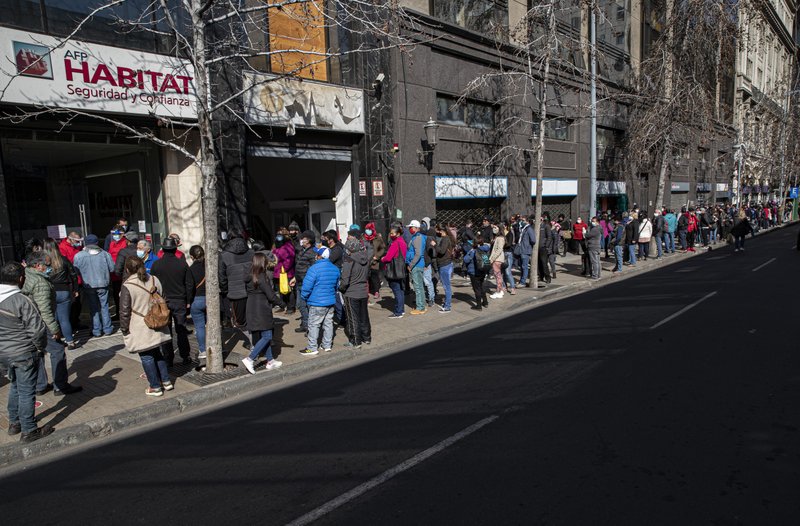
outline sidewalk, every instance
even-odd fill
[[[525,288],[497,300],[489,299],[490,307],[481,312],[470,310],[474,300],[468,279],[453,275],[453,311],[442,315],[435,306],[422,316],[406,316],[401,319],[389,319],[394,300],[388,287],[384,287],[380,304],[369,307],[373,341],[358,351],[346,351],[341,346],[347,341],[341,329],[337,330],[332,352],[310,357],[300,356],[299,351],[305,347],[305,335],[294,331],[300,325],[296,315],[277,314],[273,352],[285,365],[278,371],[264,372],[262,362],[256,375],[249,375],[239,361],[248,354],[241,332],[229,330],[224,331],[224,352],[228,353],[225,363],[238,366],[227,374],[228,380],[208,385],[209,377],[196,369],[199,364],[175,367],[175,389],[159,398],[148,397],[143,393],[148,383],[139,377],[143,372],[138,355],[125,352],[121,335],[90,339],[75,351],[67,351],[69,382],[83,387],[83,392],[58,398],[50,392],[36,398],[43,404],[36,410],[39,424],[53,424],[57,429],[51,436],[28,446],[18,445],[18,436],[11,437],[4,432],[8,425],[6,403],[9,386],[5,376],[0,381],[0,466],[132,426],[148,422],[240,394],[269,383],[276,383],[361,356],[394,348],[429,334],[439,333],[462,325],[495,319],[503,313],[529,307],[553,297],[597,286],[683,260],[706,252],[700,248],[696,253],[676,254],[640,262],[635,269],[626,266],[622,273],[612,273],[613,260],[601,259],[603,270],[600,281],[589,280],[578,275],[581,269],[580,257],[572,254],[557,258],[557,279],[542,289]],[[492,292],[494,280],[487,278],[484,286]],[[49,359],[44,358],[49,377],[52,382]],[[189,341],[196,349],[196,340],[192,334]],[[407,298],[407,305],[414,304],[412,294]],[[82,426],[82,432],[78,434],[74,426]]]

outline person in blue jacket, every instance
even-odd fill
[[[470,308],[481,311],[483,307],[488,307],[488,302],[485,290],[483,284],[489,265],[483,268],[479,261],[480,256],[485,255],[488,262],[488,256],[491,249],[490,245],[484,242],[482,234],[479,233],[474,240],[468,240],[464,245],[463,249],[465,254],[463,260],[465,266],[475,295],[476,305]]]
[[[327,352],[332,350],[334,309],[336,301],[336,294],[340,277],[340,269],[330,261],[330,249],[323,247],[315,248],[316,256],[316,261],[308,270],[304,279],[300,298],[308,304],[308,343],[307,348],[300,351],[303,356],[312,356],[318,354],[318,342],[320,326],[322,326],[322,349]]]

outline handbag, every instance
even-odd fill
[[[573,234],[572,230],[561,230],[561,237],[566,240],[570,240],[573,238]]]
[[[405,280],[407,270],[405,263],[399,253],[390,262],[386,264],[385,271],[386,280]]]
[[[279,277],[279,290],[280,294],[285,295],[290,293],[291,289],[289,283],[288,275],[282,265]]]

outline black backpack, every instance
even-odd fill
[[[490,263],[489,253],[476,248],[475,253],[475,262],[476,272],[486,274],[490,271],[491,267],[491,261]]]

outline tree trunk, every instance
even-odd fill
[[[667,171],[669,163],[669,157],[671,150],[671,138],[670,134],[667,134],[664,141],[661,163],[660,162],[659,175],[657,185],[657,191],[655,203],[655,209],[662,209],[665,193],[665,186]]]
[[[218,223],[217,161],[212,129],[212,116],[208,113],[212,103],[209,73],[206,63],[207,54],[205,45],[206,31],[202,0],[192,0],[191,7],[193,31],[194,54],[193,59],[197,93],[197,114],[200,143],[199,161],[202,180],[202,203],[205,261],[207,315],[206,338],[206,351],[207,358],[206,373],[221,373],[224,368],[220,316],[220,297],[218,266],[219,260]]]
[[[668,21],[666,32],[667,46],[667,51],[665,59],[664,76],[665,74],[663,100],[670,108],[674,102],[672,100],[673,94],[674,53],[673,30],[671,25],[673,6],[673,0],[666,0],[666,20]],[[670,154],[672,149],[670,133],[667,133],[663,143],[663,150],[657,185],[657,192],[656,196],[655,207],[659,210],[663,205],[665,190],[665,183]],[[672,125],[672,110],[669,110],[669,121],[668,126]]]

